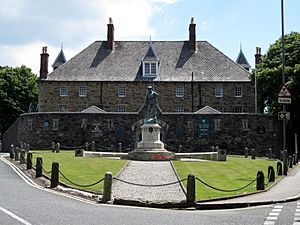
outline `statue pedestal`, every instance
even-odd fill
[[[160,129],[161,127],[156,123],[146,123],[148,124],[144,124],[141,126],[142,132],[142,141],[137,144],[137,148],[132,152],[129,153],[129,159],[136,160],[154,161],[155,160],[171,160],[175,154],[164,149],[164,143],[160,141]]]

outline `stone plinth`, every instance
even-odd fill
[[[144,124],[141,126],[142,132],[142,141],[137,144],[137,148],[132,152],[128,153],[129,159],[136,160],[151,160],[149,161],[158,160],[170,160],[174,157],[174,153],[168,151],[164,149],[164,144],[160,139],[160,131],[161,127],[156,123],[147,123],[149,124]]]

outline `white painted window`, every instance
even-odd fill
[[[184,85],[182,84],[177,84],[176,87],[176,97],[184,97]]]
[[[126,97],[126,85],[124,84],[119,84],[118,91],[118,96],[121,97]]]
[[[65,97],[68,96],[68,87],[66,86],[61,86],[60,89],[60,95],[61,97]]]
[[[143,72],[144,76],[153,77],[157,76],[157,71],[158,63],[156,62],[143,62]]]
[[[241,84],[237,84],[235,85],[234,96],[237,97],[242,97],[243,95],[243,86]]]
[[[79,97],[86,97],[87,95],[87,86],[80,86],[79,89]]]
[[[118,105],[117,111],[120,112],[126,112],[126,106],[124,105]]]
[[[184,107],[182,106],[177,106],[175,110],[177,112],[184,112]]]
[[[223,97],[223,84],[221,83],[216,83],[215,86],[215,97]]]

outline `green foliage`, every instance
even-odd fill
[[[282,40],[280,37],[275,43],[270,46],[266,54],[262,56],[262,63],[257,66],[257,78],[258,92],[260,111],[262,112],[264,107],[264,103],[266,100],[270,108],[270,113],[275,114],[282,110],[282,106],[277,103],[277,96],[280,89],[282,85]],[[292,94],[292,104],[287,106],[287,110],[291,112],[291,120],[289,124],[293,130],[299,130],[300,98],[300,33],[296,32],[292,32],[285,35],[285,77],[286,85]]]
[[[7,128],[19,117],[19,115],[28,111],[30,105],[35,104],[37,105],[38,99],[38,79],[36,75],[31,72],[31,69],[24,66],[14,68],[10,67],[0,67],[0,132],[4,133]]]

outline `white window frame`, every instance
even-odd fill
[[[119,83],[118,90],[118,97],[123,97],[121,98],[126,97],[126,84],[125,83],[121,83],[120,85]]]
[[[126,112],[126,106],[124,105],[118,105],[117,110],[117,112]]]
[[[221,129],[221,119],[214,119],[214,130],[216,131],[220,131]]]
[[[243,88],[242,84],[236,84],[234,90],[234,96],[239,98],[242,97],[243,97]]]
[[[156,77],[158,73],[158,62],[156,61],[144,61],[143,64],[143,75],[146,77]],[[148,68],[146,72],[146,65],[149,66],[149,70]]]
[[[242,129],[245,130],[249,130],[249,120],[247,119],[242,119]]]
[[[222,113],[224,112],[224,107],[220,106],[216,107],[215,109]]]
[[[68,86],[60,86],[60,97],[67,97],[68,95]]]
[[[184,112],[184,107],[182,106],[177,106],[175,109],[176,112],[180,113]]]
[[[215,97],[219,97],[217,98],[223,97],[223,84],[221,83],[216,83],[215,86]]]
[[[182,84],[177,84],[176,87],[176,97],[184,97],[184,85]]]
[[[86,97],[87,95],[87,86],[79,86],[79,97]]]

